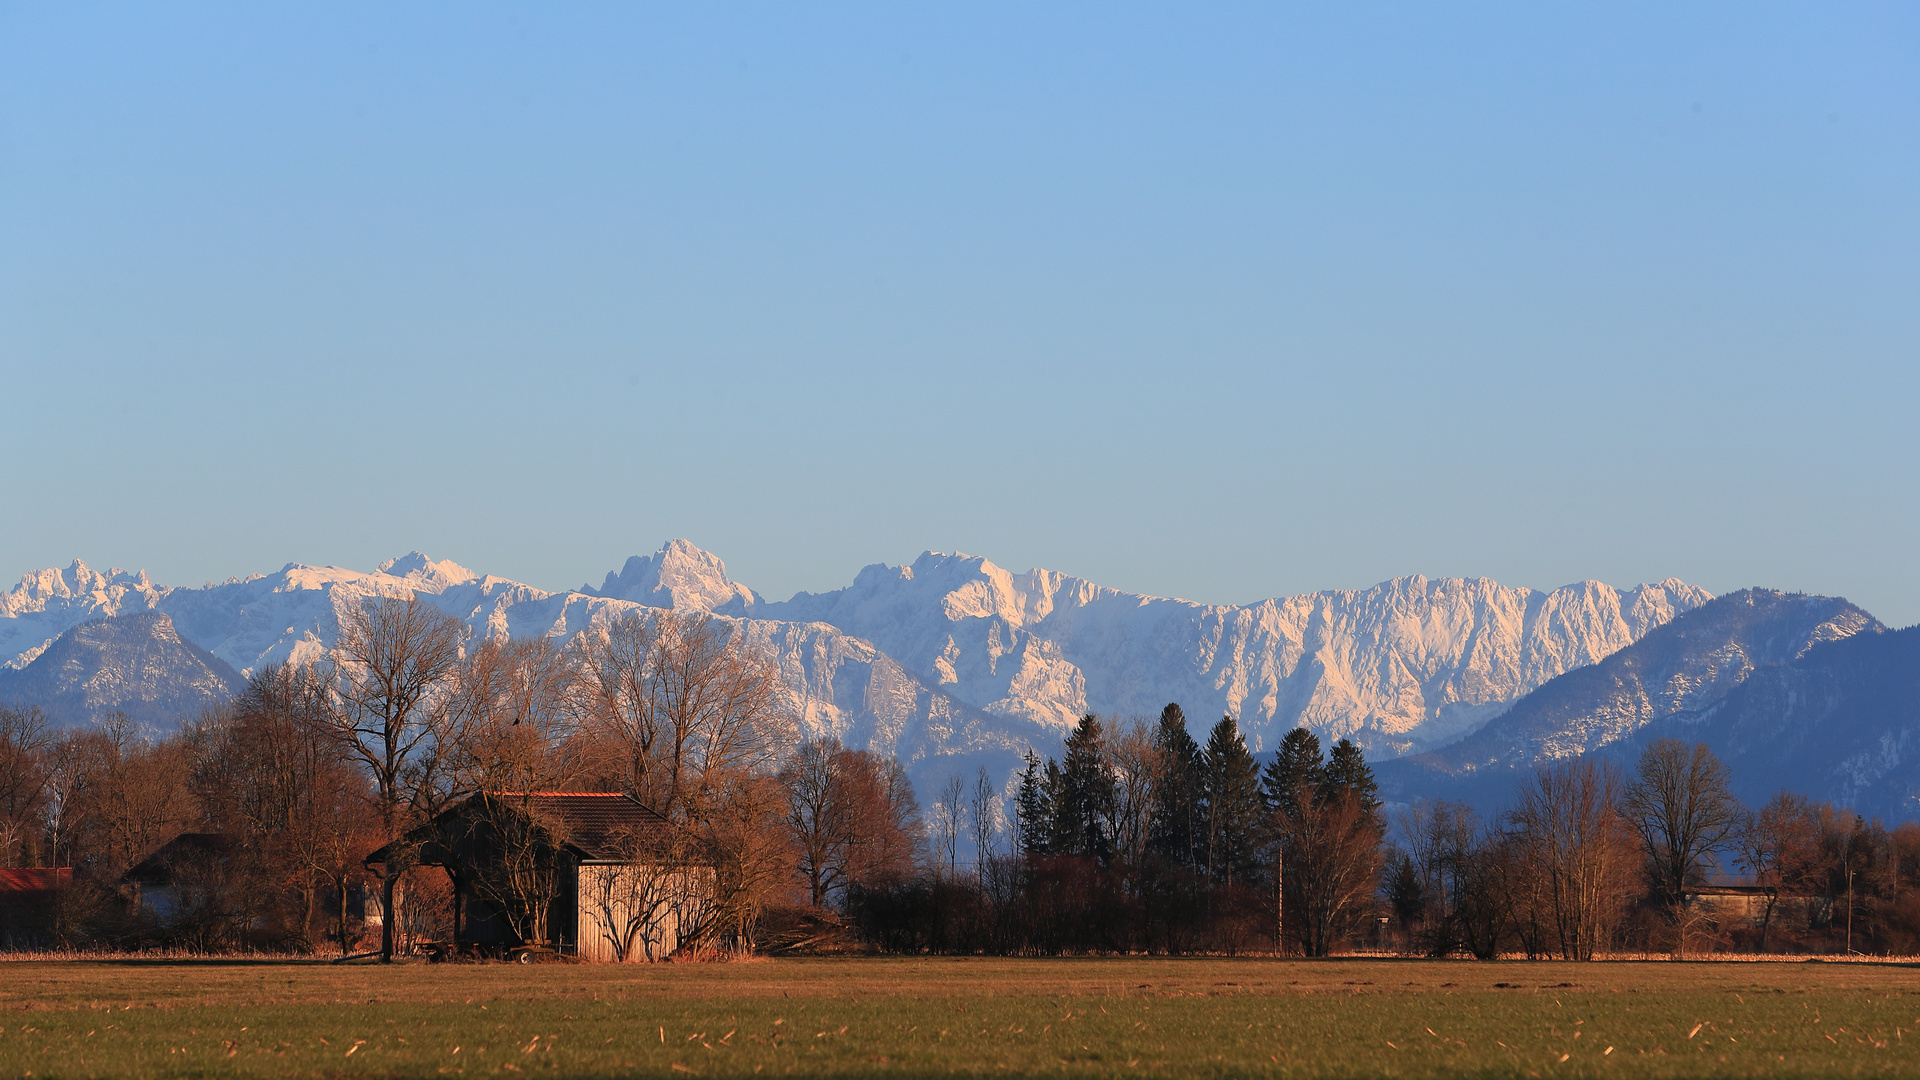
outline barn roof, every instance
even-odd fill
[[[121,877],[123,882],[145,885],[172,885],[176,868],[183,859],[204,859],[223,861],[232,855],[239,847],[235,838],[227,834],[204,832],[189,832],[179,834],[128,871]]]
[[[522,792],[502,791],[477,794],[436,815],[432,820],[409,833],[409,840],[436,848],[455,819],[465,815],[482,799],[526,800],[535,814],[556,821],[561,846],[583,862],[627,863],[637,854],[663,855],[674,852],[677,840],[685,839],[683,831],[655,811],[625,794],[596,792]],[[369,866],[386,861],[388,846],[367,855],[365,861]],[[705,859],[704,848],[689,844],[676,854],[683,858],[697,851],[696,859]],[[444,849],[422,856],[429,862],[452,856]]]
[[[666,851],[672,847],[676,829],[665,817],[628,796],[617,793],[537,792],[524,794],[536,811],[555,817],[562,823],[564,845],[585,861],[625,861],[635,848],[646,851]],[[522,798],[523,792],[500,792],[495,795],[511,799]]]

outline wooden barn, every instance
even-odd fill
[[[500,955],[534,946],[589,961],[615,962],[663,960],[706,931],[712,918],[715,878],[714,860],[705,845],[640,802],[622,794],[569,792],[485,792],[454,805],[408,835],[409,846],[418,845],[417,865],[443,867],[452,884],[452,950],[465,954]],[[369,866],[385,862],[389,849],[384,848],[367,857]]]

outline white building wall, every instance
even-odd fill
[[[683,937],[702,928],[708,919],[715,890],[715,872],[710,868],[679,869],[645,865],[583,864],[578,871],[576,956],[581,960],[603,962],[664,960],[680,949]]]

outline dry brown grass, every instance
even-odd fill
[[[9,963],[0,981],[0,1075],[439,1075],[445,1072],[547,1071],[567,1075],[923,1075],[984,1072],[1227,1076],[1263,1071],[1305,1076],[1424,1075],[1920,1075],[1920,1032],[1920,968],[1902,964],[1574,963],[1393,960],[864,958],[625,966],[479,964],[362,966],[250,961]]]

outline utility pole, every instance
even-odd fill
[[[1850,861],[1847,866],[1847,885],[1848,905],[1846,925],[1846,951],[1849,956],[1854,954],[1851,944],[1851,937],[1853,917],[1853,883],[1854,871]]]
[[[1275,948],[1276,956],[1282,955],[1284,948],[1284,841],[1276,842],[1275,882],[1276,908],[1276,931]]]

